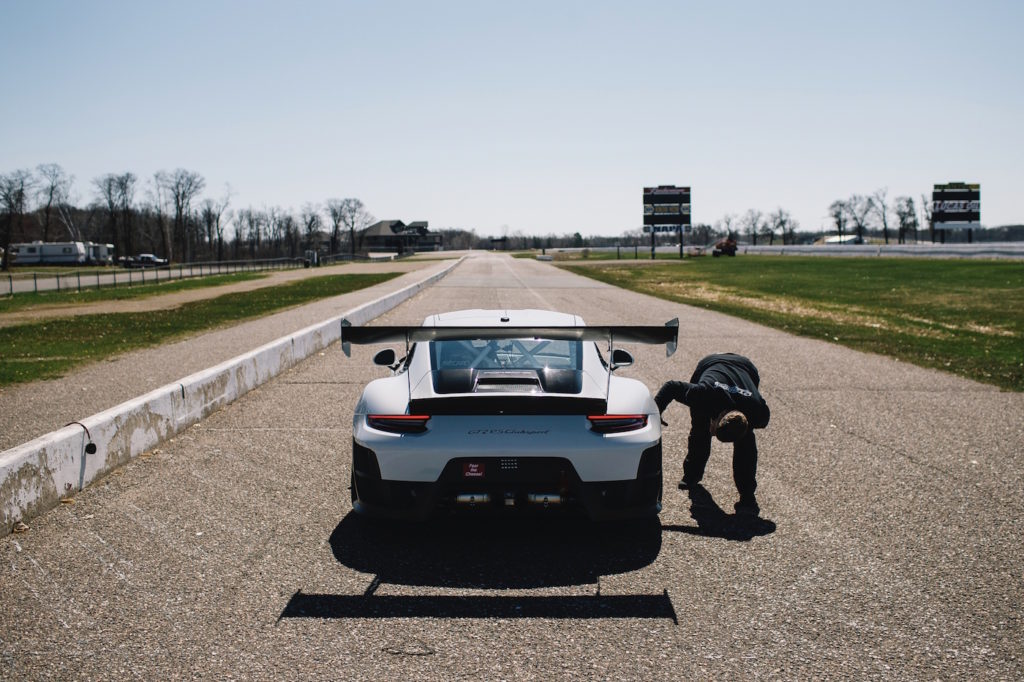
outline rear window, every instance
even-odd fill
[[[451,340],[431,342],[431,361],[433,370],[472,369],[561,369],[580,370],[582,365],[581,341],[541,339]]]

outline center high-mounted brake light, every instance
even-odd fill
[[[426,431],[430,415],[391,415],[371,414],[366,417],[368,426],[381,431],[396,433],[421,433]]]
[[[591,430],[598,433],[617,433],[631,431],[641,429],[647,425],[648,417],[646,414],[607,414],[603,415],[591,415],[586,418],[590,421]]]

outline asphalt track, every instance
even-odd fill
[[[0,675],[5,679],[215,678],[332,679],[766,678],[1017,679],[1024,677],[1022,526],[1024,396],[599,284],[533,261],[486,255],[468,259],[438,284],[378,320],[380,324],[418,324],[426,314],[461,308],[535,307],[578,312],[591,324],[655,324],[680,317],[680,350],[667,361],[662,348],[634,346],[637,364],[621,371],[654,387],[669,377],[686,377],[703,354],[729,350],[750,355],[759,366],[773,422],[759,437],[761,524],[739,525],[730,513],[734,497],[727,449],[716,443],[705,482],[711,498],[696,506],[672,484],[680,475],[689,415],[677,404],[667,410],[665,508],[657,523],[635,525],[442,523],[414,530],[367,524],[352,515],[348,495],[351,413],[362,385],[382,372],[370,363],[374,347],[357,347],[349,360],[334,345],[33,522],[29,532],[0,539]]]

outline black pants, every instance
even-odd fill
[[[691,428],[688,438],[688,451],[683,464],[684,472],[683,480],[689,483],[697,483],[702,480],[711,449],[710,416],[691,410]],[[732,464],[734,481],[741,498],[753,496],[756,488],[757,446],[752,428],[739,440],[733,444],[733,459]]]
[[[684,463],[684,473],[683,480],[689,483],[697,483],[702,480],[711,449],[710,420],[716,417],[690,407],[691,427],[688,439],[688,450]],[[733,478],[741,498],[753,496],[756,488],[757,448],[753,429],[750,429],[744,437],[733,444]],[[674,400],[682,403],[686,388],[683,382],[668,381],[661,387],[655,398],[657,404],[666,406]],[[696,371],[690,382],[698,381],[700,368]]]

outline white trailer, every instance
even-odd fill
[[[36,242],[12,244],[11,248],[14,263],[19,265],[34,264],[85,264],[88,254],[84,242],[61,242],[49,243],[37,241]]]
[[[115,248],[113,244],[103,243],[85,242],[87,253],[87,262],[92,264],[105,265],[113,264]]]

